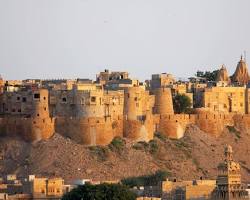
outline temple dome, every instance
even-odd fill
[[[229,78],[227,70],[225,66],[223,64],[220,70],[219,70],[217,74],[216,81],[217,82],[221,81],[230,83],[230,78]]]
[[[248,67],[245,61],[245,59],[244,61],[241,55],[241,59],[238,64],[235,72],[232,77],[232,81],[235,82],[240,83],[238,84],[244,85],[248,84],[249,78]]]

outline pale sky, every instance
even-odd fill
[[[49,78],[95,78],[96,73],[107,68],[116,71],[128,71],[132,77],[142,80],[151,78],[151,74],[164,72],[171,73],[177,77],[186,77],[191,76],[198,70],[214,70],[224,63],[231,74],[234,70],[241,55],[246,51],[250,61],[250,0],[0,0],[0,73],[4,79]]]

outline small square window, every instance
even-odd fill
[[[63,97],[62,100],[62,102],[67,102],[67,98],[65,97]]]
[[[34,99],[40,99],[40,94],[39,93],[35,93],[34,95]]]
[[[27,101],[26,97],[23,97],[22,100],[22,102],[26,102]]]
[[[96,97],[91,97],[91,102],[96,102]]]

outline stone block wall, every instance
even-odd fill
[[[114,137],[119,136],[123,137],[123,119],[122,117],[115,120],[111,120],[108,118],[87,118],[59,117],[57,118],[56,119],[56,132],[57,132],[78,142],[87,145],[106,145],[110,143]]]
[[[11,116],[7,117],[5,117],[0,119],[0,135],[3,136],[19,136],[25,140],[29,142],[31,142],[43,139],[49,139],[54,133],[55,119],[53,118],[48,118],[44,119],[40,118],[23,118]]]

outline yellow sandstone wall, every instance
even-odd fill
[[[103,118],[71,118],[61,117],[56,119],[56,131],[64,136],[69,137],[78,142],[87,145],[106,145],[110,143],[114,137],[118,136],[122,137],[123,135],[123,118],[120,118],[116,120],[110,120],[108,117],[107,119]]]
[[[184,136],[185,131],[188,124],[192,123],[191,120],[190,115],[161,115],[159,119],[159,126],[157,131],[168,137],[176,139],[178,139]]]
[[[43,119],[39,118],[23,118],[12,116],[8,116],[10,117],[5,117],[0,119],[0,134],[1,136],[5,135],[12,136],[19,136],[23,138],[24,140],[32,142],[33,141],[44,139],[48,139],[54,134],[55,120],[52,118],[47,118]]]
[[[153,116],[151,115],[147,115],[145,121],[133,120],[124,120],[124,137],[129,138],[135,141],[149,141],[153,139],[154,135],[155,126]]]
[[[250,115],[234,114],[215,114],[207,112],[207,113],[194,114],[190,115],[181,114],[177,115],[163,115],[159,116],[155,119],[155,123],[157,126],[156,131],[159,132],[168,137],[178,139],[184,136],[187,125],[192,124],[196,125],[203,131],[216,137],[220,136],[226,126],[234,126],[240,130],[250,132]]]
[[[209,199],[211,196],[211,195],[215,188],[215,185],[190,185],[185,187],[186,193],[186,199],[189,200],[194,199],[198,199],[202,198],[205,199],[205,198]]]

